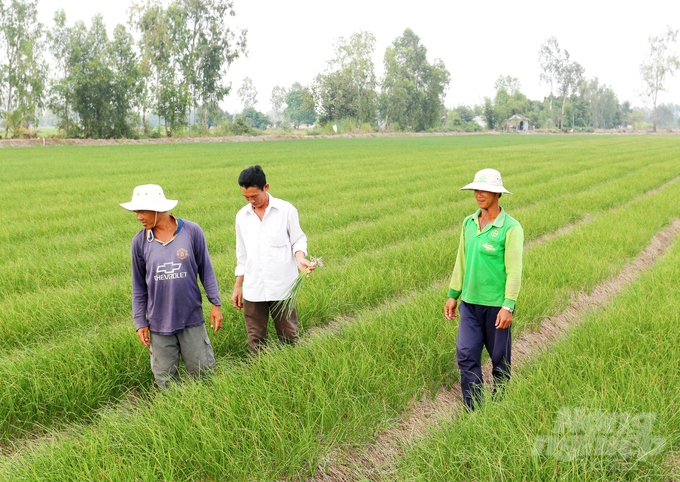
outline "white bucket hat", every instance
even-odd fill
[[[479,171],[476,174],[473,182],[460,189],[463,190],[475,190],[486,191],[496,193],[502,193],[513,194],[504,188],[500,172],[494,169],[487,168]]]
[[[121,203],[120,206],[129,211],[143,211],[143,210],[159,212],[166,212],[172,209],[178,204],[178,200],[170,200],[166,199],[162,188],[159,185],[149,184],[135,187],[133,193],[131,202]]]

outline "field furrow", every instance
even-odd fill
[[[152,381],[143,348],[137,345],[131,326],[119,322],[68,332],[63,338],[52,341],[48,339],[36,346],[20,351],[16,350],[11,358],[0,362],[0,377],[14,382],[0,389],[6,404],[8,416],[0,428],[6,440],[24,432],[33,432],[36,427],[61,425],[66,422],[91,419],[97,409],[116,399],[123,397],[132,388],[148,388]],[[330,270],[322,275],[306,296],[314,300],[315,305],[307,307],[301,299],[302,327],[323,325],[332,318],[369,308],[411,289],[423,289],[429,287],[434,279],[440,279],[451,270],[445,266],[456,256],[457,232],[446,230],[433,237],[394,247],[384,252],[360,258],[341,272]],[[244,328],[234,312],[229,312],[232,323],[214,343],[217,356],[242,356],[246,353]],[[345,290],[327,294],[339,282]],[[534,316],[534,321],[546,315],[540,310]],[[590,206],[601,210],[610,204],[599,206],[595,204]],[[553,300],[545,299],[543,306],[549,305]],[[42,386],[50,386],[49,391],[42,391]],[[535,212],[536,205],[532,205],[529,212]],[[538,212],[536,220],[546,214]],[[636,194],[637,190],[629,190],[629,195]],[[108,350],[116,356],[105,356]],[[87,312],[83,321],[87,322]]]
[[[399,468],[409,456],[404,456],[404,451],[414,450],[408,448],[414,446],[418,450],[431,445],[432,432],[441,430],[455,421],[463,412],[463,403],[460,384],[456,381],[450,389],[440,387],[433,399],[428,396],[415,403],[405,413],[405,417],[379,435],[375,442],[363,447],[334,454],[320,465],[324,469],[313,475],[312,480],[329,482],[334,481],[341,482],[367,480],[406,480]],[[533,364],[531,370],[541,369],[537,357],[547,350],[570,330],[575,329],[585,319],[609,305],[612,299],[632,284],[673,246],[680,233],[680,219],[676,219],[672,224],[655,235],[647,248],[613,278],[609,279],[595,287],[590,294],[581,293],[560,315],[546,318],[536,330],[513,340],[513,370],[517,370],[528,364]],[[487,357],[483,371],[486,384],[492,387],[491,362]],[[437,432],[435,438],[442,434]]]
[[[502,401],[487,404],[473,417],[463,415],[459,420],[443,417],[440,421],[441,428],[429,432],[426,437],[404,445],[405,454],[398,459],[395,471],[373,480],[447,481],[452,480],[628,480],[676,480],[677,474],[675,447],[680,443],[680,373],[677,362],[680,357],[678,312],[679,290],[668,288],[680,282],[680,244],[676,242],[674,248],[654,265],[653,269],[615,298],[603,311],[585,316],[579,327],[530,364],[515,372],[514,379]],[[493,446],[504,448],[491,454]],[[492,456],[498,463],[487,464]]]
[[[30,481],[35,473],[43,480],[77,480],[82,474],[115,480],[207,480],[269,480],[311,475],[325,455],[341,446],[371,440],[382,425],[389,425],[412,400],[444,383],[455,381],[455,331],[441,315],[445,294],[439,289],[430,289],[431,283],[451,271],[458,230],[450,230],[391,246],[364,259],[365,263],[352,265],[363,253],[358,254],[338,273],[330,269],[310,283],[300,308],[313,313],[314,305],[375,289],[374,301],[367,295],[351,307],[357,320],[338,331],[293,348],[276,349],[250,363],[222,363],[212,382],[205,384],[188,383],[130,413],[103,411],[91,427],[82,427],[77,437],[56,437],[31,452],[0,464],[4,478]],[[526,227],[554,213],[559,220],[555,229],[591,214],[593,219],[556,238],[535,246],[526,254],[524,287],[518,305],[515,334],[534,328],[537,322],[563,309],[578,291],[590,292],[599,282],[615,274],[647,244],[653,235],[680,214],[675,200],[680,192],[679,183],[672,183],[649,197],[642,194],[677,177],[677,168],[672,159],[666,159],[665,169],[651,169],[642,176],[625,176],[603,189],[586,190],[573,202],[537,204],[517,209]],[[376,311],[370,309],[388,296],[418,288],[416,296]],[[353,283],[350,290],[321,299],[320,286],[346,288],[342,282]],[[550,218],[528,236],[529,240],[552,231]],[[335,308],[329,303],[318,316]],[[170,454],[175,463],[165,463]]]

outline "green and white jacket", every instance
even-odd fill
[[[465,303],[514,309],[521,285],[522,257],[524,236],[522,227],[519,222],[510,216],[501,207],[501,211],[496,219],[482,230],[479,229],[479,219],[481,208],[466,218],[463,223],[457,257],[448,293],[449,297],[456,299],[460,297]]]

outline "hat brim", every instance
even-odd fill
[[[497,186],[486,183],[481,183],[473,182],[460,189],[463,190],[477,190],[490,192],[497,193],[502,193],[513,194],[506,189],[502,186]]]
[[[129,211],[143,211],[143,210],[159,212],[166,212],[174,208],[178,204],[178,200],[165,200],[158,203],[154,203],[144,202],[140,200],[138,202],[137,200],[125,203],[120,203],[120,206]]]

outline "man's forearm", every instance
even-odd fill
[[[235,284],[234,285],[234,289],[243,287],[242,286],[244,281],[244,276],[242,275],[238,276],[236,276]]]

